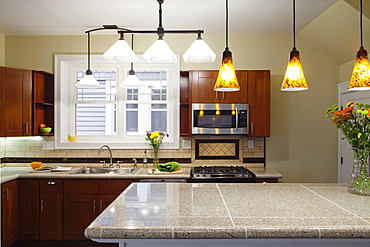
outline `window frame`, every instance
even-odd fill
[[[117,63],[109,62],[100,55],[91,55],[91,68],[94,72],[94,67],[99,70],[104,69],[115,70],[117,75],[117,131],[116,135],[112,136],[79,136],[77,142],[71,143],[68,141],[67,137],[75,127],[73,98],[75,95],[75,71],[79,70],[86,71],[87,55],[74,55],[54,54],[55,68],[55,122],[54,137],[55,149],[93,149],[98,148],[103,144],[107,144],[113,149],[150,149],[149,142],[145,140],[145,132],[140,135],[125,135],[126,121],[125,116],[126,113],[125,108],[126,98],[124,98],[124,88],[120,88],[119,85],[124,79],[130,69],[130,63]],[[180,133],[179,98],[180,92],[180,66],[179,62],[172,64],[154,64],[148,63],[139,55],[140,62],[134,64],[134,70],[167,70],[167,76],[167,124],[168,132],[170,136],[163,139],[162,149],[179,149]],[[120,125],[125,126],[120,128]],[[179,61],[179,55],[177,55]]]

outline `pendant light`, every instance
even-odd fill
[[[199,32],[197,38],[188,49],[184,54],[183,57],[184,62],[191,63],[208,63],[213,62],[215,61],[216,55],[209,46],[205,43],[201,37],[201,33]]]
[[[136,75],[134,70],[133,69],[133,62],[131,62],[131,70],[130,68],[129,74],[126,78],[126,79],[118,86],[123,88],[134,87],[141,87],[145,86],[138,78]],[[133,50],[133,42],[134,36],[132,33],[132,37],[131,42],[132,40],[131,48],[129,48]]]
[[[360,0],[360,40],[361,44],[360,49],[357,53],[353,71],[352,74],[348,88],[348,90],[354,91],[357,90],[370,90],[370,66],[367,52],[364,48],[363,43],[363,35],[362,18],[363,16],[362,11],[363,7],[362,0]]]
[[[163,39],[164,35],[164,29],[162,25],[162,5],[164,1],[165,0],[158,0],[159,6],[159,25],[157,29],[157,31],[158,39],[144,52],[143,56],[146,60],[147,62],[154,63],[173,63],[177,62],[177,58],[176,56],[171,49]]]
[[[217,91],[230,92],[235,91],[239,91],[240,89],[237,79],[234,67],[232,60],[232,54],[228,46],[228,0],[226,0],[226,45],[225,49],[223,53],[222,61],[216,83],[215,82],[214,90]]]
[[[90,52],[90,34],[88,31],[88,68],[85,73],[84,77],[77,83],[75,85],[76,87],[83,88],[101,88],[102,86],[94,77],[92,72],[90,68],[91,61],[89,60],[91,59]]]
[[[305,79],[302,67],[300,60],[300,56],[299,52],[296,48],[295,14],[296,10],[296,5],[295,0],[293,0],[293,48],[291,52],[290,51],[290,56],[289,61],[284,79],[281,88],[282,91],[300,91],[307,90],[308,86]]]
[[[133,51],[128,44],[124,39],[124,34],[121,30],[117,32],[121,35],[120,36],[119,40],[108,49],[103,55],[104,58],[110,61],[119,62],[139,62],[139,60],[135,53]]]

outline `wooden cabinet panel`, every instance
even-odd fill
[[[83,195],[64,195],[64,234],[63,238],[67,240],[85,239],[84,235],[84,231],[91,222],[98,216],[99,210],[99,199],[98,195]]]
[[[257,71],[249,71],[248,76],[248,91],[249,113],[249,118],[250,128],[248,136],[253,137],[270,137],[270,71],[266,70],[266,71],[259,70]]]
[[[99,190],[99,180],[64,180],[64,194],[98,194]]]
[[[19,183],[19,224],[19,239],[26,240],[39,239],[39,226],[40,228],[39,219],[40,206],[39,191],[39,180],[26,179],[22,179],[18,181]]]
[[[236,92],[218,92],[214,91],[214,86],[218,75],[218,71],[214,70],[208,70],[206,71],[190,71],[189,75],[190,79],[192,99],[192,103],[247,103],[247,75],[248,71],[236,71],[236,73],[241,90]]]
[[[89,224],[121,193],[135,180],[64,180],[64,228],[63,238],[67,240],[81,239],[85,239],[84,235],[84,231]]]
[[[99,195],[115,195],[116,197],[124,191],[134,180],[100,180],[99,183]]]
[[[2,190],[1,207],[2,212],[1,213],[1,246],[7,247],[14,243],[18,238],[18,194],[17,181],[12,181],[1,185]]]
[[[63,235],[63,217],[63,180],[56,180],[44,179],[40,181],[40,239],[58,240],[62,239]]]
[[[32,135],[32,71],[26,70],[3,67],[0,71],[1,75],[0,77],[1,97],[0,105],[2,121],[3,121],[0,132],[1,136],[28,136]]]
[[[34,115],[33,122],[34,130],[33,135],[53,135],[54,125],[54,75],[50,73],[42,71],[33,71],[33,98],[34,96],[33,105],[33,117]],[[52,132],[47,134],[41,133],[39,129],[40,124],[44,124],[48,127],[52,127]]]

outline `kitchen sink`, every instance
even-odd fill
[[[69,173],[71,174],[133,174],[139,169],[137,168],[107,168],[89,167],[86,167],[82,168],[72,172]]]

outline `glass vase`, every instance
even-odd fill
[[[158,158],[159,150],[159,145],[155,145],[157,146],[153,146],[153,166],[156,170],[159,164],[159,156]]]
[[[353,168],[349,184],[348,185],[348,191],[355,194],[364,195],[370,196],[370,169],[369,158],[370,150],[353,149],[354,151],[354,161]]]

